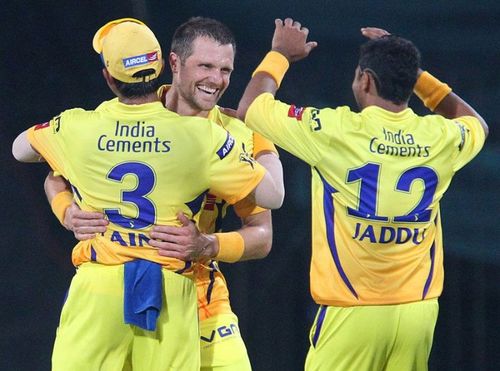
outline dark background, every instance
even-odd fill
[[[1,310],[0,370],[49,370],[51,350],[63,298],[74,271],[69,258],[74,238],[60,226],[52,214],[43,194],[43,181],[47,171],[46,165],[17,164],[11,155],[11,143],[18,133],[35,123],[43,122],[67,108],[80,107],[91,109],[112,96],[101,76],[99,59],[90,46],[94,31],[111,19],[130,16],[144,20],[157,35],[166,55],[174,29],[189,17],[199,15],[214,17],[227,24],[235,33],[239,46],[231,85],[220,104],[234,108],[253,69],[270,47],[275,18],[292,16],[311,29],[310,38],[319,42],[319,46],[308,59],[292,66],[277,96],[284,101],[319,107],[345,105],[355,106],[350,87],[361,38],[359,28],[363,26],[379,26],[414,41],[423,54],[423,67],[449,84],[481,113],[490,126],[491,132],[484,149],[475,160],[458,174],[442,204],[443,225],[445,236],[445,285],[430,363],[431,370],[498,370],[500,365],[500,322],[497,308],[500,301],[500,266],[498,214],[500,207],[498,191],[500,175],[500,136],[498,131],[500,92],[500,2],[496,1],[282,1],[108,1],[3,1],[0,9],[1,87],[1,187],[2,199],[0,280]],[[282,209],[273,212],[275,231],[273,250],[265,260],[223,266],[229,282],[233,307],[240,319],[241,328],[255,370],[301,370],[308,347],[308,334],[316,309],[309,296],[308,273],[310,254],[310,208],[309,167],[282,151],[287,195]],[[411,107],[419,113],[427,112],[418,100],[412,98]],[[166,83],[171,78],[168,72],[163,78]]]

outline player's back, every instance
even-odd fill
[[[442,290],[443,268],[442,235],[439,212],[439,202],[447,189],[455,172],[477,152],[473,145],[468,147],[469,154],[462,154],[465,126],[436,115],[420,117],[408,109],[396,114],[372,105],[357,115],[341,108],[333,115],[339,123],[331,125],[330,156],[326,155],[313,168],[313,192],[321,193],[321,197],[314,197],[315,208],[322,211],[323,221],[314,223],[314,232],[326,239],[318,246],[327,246],[333,258],[325,264],[320,247],[313,252],[313,293],[320,302],[340,305],[363,304],[389,304],[420,300],[439,296]],[[327,291],[319,282],[332,273],[336,272],[337,282],[330,281]],[[323,116],[328,121],[328,109]],[[334,287],[340,283],[344,288]]]
[[[78,202],[83,209],[104,212],[110,222],[107,232],[93,240],[80,242],[74,254],[78,262],[89,258],[107,264],[114,264],[141,257],[157,261],[169,267],[168,259],[159,257],[156,251],[147,245],[147,233],[153,224],[179,225],[176,214],[183,211],[189,218],[197,218],[202,204],[205,192],[214,182],[214,162],[223,159],[232,149],[234,141],[224,130],[205,119],[197,117],[183,117],[167,110],[158,102],[135,106],[125,105],[115,99],[102,104],[94,111],[86,111],[79,109],[65,111],[53,120],[53,131],[57,131],[55,144],[63,155],[47,159],[55,169],[59,169],[71,183]],[[171,268],[183,267],[185,263],[177,262]],[[217,179],[218,185],[231,179],[227,178]]]
[[[419,117],[409,108],[397,113],[371,106],[358,113],[353,112],[347,107],[332,109],[302,108],[276,101],[271,94],[262,94],[250,106],[245,118],[248,125],[270,139],[284,149],[310,164],[312,173],[312,238],[311,291],[316,303],[342,306],[388,304],[415,301],[439,296],[442,290],[443,278],[441,224],[439,214],[439,202],[449,185],[454,173],[468,162],[478,153],[484,142],[484,133],[478,120],[472,117],[462,117],[455,120],[448,120],[437,115]]]

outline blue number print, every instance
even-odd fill
[[[394,222],[429,222],[431,215],[431,210],[428,208],[432,202],[438,185],[438,177],[433,169],[426,167],[414,167],[403,172],[396,185],[396,190],[402,192],[409,192],[414,181],[418,180],[422,180],[424,184],[424,190],[421,199],[415,207],[405,215],[393,217]],[[347,183],[360,181],[359,200],[358,209],[353,209],[348,207],[347,211],[349,215],[369,220],[388,221],[388,217],[376,215],[377,205],[378,185],[381,165],[369,163],[357,168],[348,171],[347,179]]]
[[[424,182],[424,191],[421,199],[414,209],[410,211],[407,215],[395,217],[394,222],[426,222],[430,220],[431,214],[431,210],[427,209],[432,202],[438,183],[438,176],[432,169],[425,167],[415,167],[404,172],[401,176],[397,184],[396,189],[403,192],[409,192],[412,184],[415,180],[420,179]]]
[[[104,211],[110,221],[125,228],[142,229],[150,226],[154,224],[156,215],[154,203],[146,197],[153,189],[155,185],[155,173],[149,166],[143,163],[135,162],[127,162],[114,166],[106,177],[112,181],[121,182],[125,176],[130,174],[137,176],[137,185],[135,189],[129,190],[123,190],[121,194],[121,201],[132,203],[138,208],[138,214],[136,218],[132,218],[122,215],[119,209],[105,209]]]
[[[388,221],[388,217],[376,216],[377,198],[378,182],[380,167],[381,165],[369,163],[359,168],[353,169],[348,172],[347,183],[350,183],[360,181],[359,202],[358,209],[347,208],[348,214],[354,216],[366,219],[384,221]]]

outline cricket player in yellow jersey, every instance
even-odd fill
[[[164,108],[156,92],[163,65],[159,43],[149,28],[136,19],[122,19],[107,23],[95,35],[93,45],[104,62],[103,76],[117,98],[103,103],[94,112],[77,109],[67,110],[46,123],[34,126],[18,136],[13,145],[13,154],[19,161],[33,162],[43,158],[71,184],[77,204],[83,209],[103,212],[110,221],[106,232],[90,240],[80,242],[73,251],[72,259],[78,270],[72,282],[61,316],[52,358],[53,370],[118,370],[126,366],[136,370],[198,370],[200,366],[196,292],[193,280],[193,263],[159,255],[158,250],[149,244],[149,232],[154,224],[179,225],[177,218],[178,213],[196,221],[207,189],[232,204],[250,195],[257,204],[269,208],[278,207],[281,201],[272,179],[262,166],[246,159],[229,133],[205,118],[181,116]]]
[[[252,128],[310,165],[312,176],[312,258],[310,274],[311,294],[320,307],[310,335],[310,347],[305,366],[306,370],[370,370],[426,370],[438,311],[438,301],[443,285],[443,246],[439,203],[454,174],[471,160],[482,148],[488,129],[483,119],[445,84],[420,69],[420,53],[411,42],[378,29],[361,29],[371,39],[361,47],[352,89],[361,113],[346,107],[317,109],[312,107],[305,108],[280,102],[273,97],[290,63],[305,58],[317,44],[307,40],[308,29],[289,18],[284,21],[277,19],[271,51],[256,69],[239,105],[238,114]],[[413,90],[436,115],[418,116],[407,105]]]
[[[243,371],[252,369],[245,346],[239,331],[238,319],[231,309],[228,290],[223,276],[218,267],[217,260],[231,262],[265,257],[270,251],[272,239],[271,211],[257,207],[246,200],[235,204],[235,211],[242,219],[242,228],[234,232],[220,234],[221,223],[226,214],[228,204],[209,190],[200,217],[198,228],[181,214],[183,227],[153,226],[151,245],[160,249],[160,254],[173,255],[184,260],[197,260],[202,263],[194,266],[194,274],[198,291],[198,302],[200,325],[201,371]],[[228,86],[233,65],[236,46],[234,37],[228,28],[219,22],[209,18],[195,17],[180,25],[173,36],[171,53],[169,59],[173,75],[172,86],[161,86],[158,94],[167,109],[183,115],[207,117],[228,131],[243,146],[242,161],[254,161],[248,156],[253,155],[263,164],[283,192],[281,165],[275,147],[268,141],[254,133],[232,114],[220,108],[216,104]],[[83,240],[91,238],[97,233],[104,233],[108,223],[101,213],[81,211],[75,206],[69,207],[72,201],[71,192],[65,192],[65,186],[59,177],[49,176],[46,181],[46,192],[55,213],[64,225],[75,232],[77,238]]]

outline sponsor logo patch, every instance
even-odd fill
[[[302,121],[302,117],[304,110],[304,108],[302,107],[298,107],[294,105],[291,105],[288,112],[288,117],[295,118],[300,121],[301,119]]]
[[[242,162],[247,162],[252,168],[253,170],[255,161],[247,151],[246,151],[244,143],[242,143],[242,153],[240,153],[239,161]]]
[[[469,131],[463,124],[456,122],[455,123],[459,128],[461,136],[461,141],[458,147],[459,151],[462,151],[463,147],[465,143],[466,137],[466,133],[470,132]]]
[[[134,67],[146,64],[151,63],[158,60],[158,52],[152,52],[146,54],[130,57],[122,59],[125,69]]]
[[[228,131],[227,135],[226,140],[220,149],[216,152],[219,157],[221,160],[227,156],[230,153],[234,146],[235,142],[234,138],[230,135]]]
[[[34,129],[34,130],[38,130],[42,129],[47,128],[50,126],[50,122],[44,122],[46,123],[41,123],[36,125]]]

